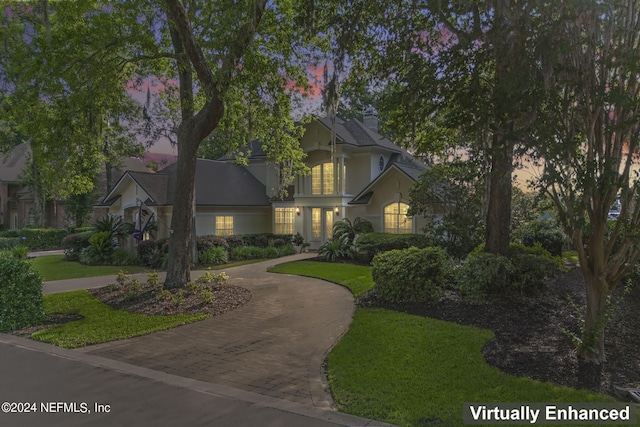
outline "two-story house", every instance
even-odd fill
[[[201,235],[212,234],[225,235],[267,232],[290,234],[301,232],[312,248],[317,247],[330,237],[333,224],[340,219],[361,217],[371,221],[375,231],[393,233],[407,233],[418,232],[422,226],[420,219],[407,217],[409,190],[426,166],[410,156],[398,146],[377,132],[377,117],[371,115],[362,122],[355,120],[344,121],[337,119],[335,127],[335,145],[331,143],[331,124],[327,118],[318,118],[305,125],[306,130],[300,143],[307,156],[305,161],[311,170],[309,175],[296,178],[285,199],[273,197],[278,177],[258,143],[251,144],[248,166],[233,164],[233,159],[227,158],[216,161],[199,159],[197,163],[196,176],[196,234]],[[103,200],[102,205],[108,206],[111,214],[120,215],[128,221],[134,221],[142,202],[153,212],[158,224],[158,237],[168,237],[171,217],[176,169],[175,163],[158,173],[126,172]]]

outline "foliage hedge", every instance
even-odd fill
[[[45,250],[58,249],[62,248],[62,241],[67,235],[75,233],[83,233],[91,230],[91,228],[79,228],[71,231],[67,229],[41,228],[25,228],[21,229],[17,229],[5,230],[0,232],[0,238],[20,239],[20,243],[28,246],[30,250]]]
[[[24,245],[28,246],[32,250],[37,250],[60,249],[62,240],[69,232],[65,229],[51,229],[29,228],[24,228],[20,230],[8,230],[2,233],[3,237],[18,237],[22,239]]]
[[[474,250],[456,272],[455,281],[462,293],[469,297],[476,299],[481,299],[489,295],[528,294],[533,294],[544,289],[546,281],[556,276],[564,269],[561,259],[553,256],[539,244],[532,247],[511,243],[508,257],[484,252],[484,244]]]
[[[539,244],[553,256],[561,256],[564,244],[567,239],[564,233],[559,227],[549,220],[538,220],[530,222],[519,230],[517,232],[523,245],[531,247]]]
[[[0,250],[9,250],[21,244],[22,240],[18,237],[0,237]]]
[[[432,245],[431,239],[424,235],[418,234],[398,234],[376,233],[366,233],[358,237],[356,241],[356,248],[359,254],[363,257],[365,262],[371,262],[375,256],[379,253],[395,250],[407,249],[411,247],[421,248],[425,248]]]
[[[414,247],[402,250],[393,250],[378,254],[374,257],[372,267],[372,274],[377,295],[383,299],[391,302],[406,301],[422,302],[434,299],[440,295],[450,279],[452,265],[451,260],[445,251],[439,248],[431,247],[421,249]]]
[[[61,245],[62,249],[64,249],[65,259],[69,261],[78,261],[82,250],[90,245],[89,239],[93,233],[90,230],[89,232],[75,233],[69,234],[62,240]]]
[[[45,318],[43,307],[43,282],[41,276],[31,263],[9,253],[1,253],[0,258],[0,331],[14,330],[40,323]]]

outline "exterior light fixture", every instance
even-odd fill
[[[297,207],[295,209],[296,216],[297,214],[299,217],[300,213],[300,209],[301,208]]]
[[[340,214],[339,206],[338,208],[336,205],[335,210],[335,215],[339,216]]]

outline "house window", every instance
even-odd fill
[[[317,165],[312,168],[312,195],[323,195],[332,194],[335,192],[334,179],[334,170],[333,163],[329,162]]]
[[[394,234],[408,234],[412,232],[412,218],[406,215],[409,207],[408,204],[400,202],[394,202],[384,207],[384,232]]]
[[[321,221],[322,209],[320,208],[312,208],[312,237],[315,238],[321,238],[322,234],[322,226]]]
[[[234,234],[234,221],[233,216],[215,216],[215,234],[219,236],[228,236]]]
[[[342,184],[342,192],[343,194],[347,194],[347,187],[346,182],[347,184],[346,176],[347,178],[347,166],[345,165],[343,165]]]
[[[293,234],[294,232],[295,212],[295,208],[275,208],[275,234]]]

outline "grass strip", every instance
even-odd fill
[[[115,275],[121,270],[128,274],[140,273],[149,270],[141,266],[92,266],[86,265],[73,261],[64,261],[64,255],[49,255],[47,256],[37,257],[32,260],[33,265],[43,276],[44,281],[52,281],[79,278]]]
[[[31,337],[36,340],[50,343],[67,348],[74,348],[142,335],[156,331],[168,329],[207,318],[208,314],[185,315],[185,314],[163,316],[159,315],[146,315],[133,313],[113,308],[101,302],[85,290],[74,291],[47,295],[44,296],[44,308],[46,313],[61,313],[81,315],[83,319],[35,332]]]
[[[358,309],[348,332],[333,349],[328,358],[329,379],[335,402],[343,412],[403,426],[438,425],[462,426],[462,406],[464,402],[566,402],[613,401],[610,397],[562,386],[508,375],[487,364],[481,353],[482,345],[493,338],[492,331],[381,309]]]
[[[344,263],[332,263],[305,260],[301,261],[296,261],[277,265],[269,269],[269,272],[290,274],[318,278],[326,280],[346,287],[357,297],[372,288],[374,284],[371,273],[371,268],[368,266],[357,265]]]

